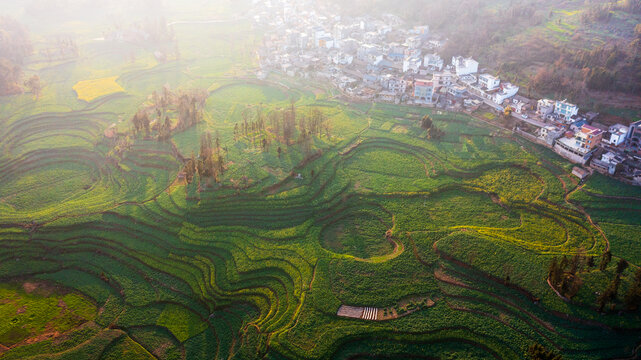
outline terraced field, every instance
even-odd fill
[[[244,170],[244,151],[230,152],[231,170],[220,186],[200,192],[200,200],[186,200],[185,185],[171,185],[180,166],[169,144],[139,140],[118,166],[106,162],[97,139],[103,124],[99,104],[74,114],[46,114],[12,119],[2,137],[3,150],[0,274],[5,284],[42,283],[86,296],[98,309],[97,315],[51,339],[3,343],[2,359],[19,359],[46,355],[52,358],[115,357],[175,359],[212,358],[351,358],[365,354],[430,354],[485,358],[521,358],[528,344],[539,343],[572,359],[633,356],[639,337],[637,314],[599,315],[594,309],[595,297],[587,290],[572,303],[563,303],[545,283],[547,265],[552,255],[573,254],[581,248],[595,257],[607,249],[635,264],[624,275],[629,278],[639,262],[628,250],[634,246],[632,228],[641,226],[636,218],[639,202],[633,194],[621,200],[597,176],[578,189],[568,173],[569,165],[550,152],[458,114],[431,115],[447,134],[442,141],[425,141],[416,119],[427,111],[374,104],[364,111],[334,102],[315,102],[301,98],[299,106],[324,106],[331,112],[335,126],[355,129],[317,145],[322,154],[308,160],[292,145],[289,160],[268,160],[262,164],[282,169],[282,176],[271,174],[239,193],[225,185]],[[39,136],[77,134],[86,141],[40,151]],[[356,320],[336,315],[341,305],[362,306],[368,315]],[[433,298],[434,306],[413,310],[397,304],[416,296]],[[381,321],[373,310],[386,308],[409,315]],[[388,121],[408,129],[405,134],[379,128]],[[225,133],[235,121],[210,120]],[[302,180],[287,175],[293,171],[303,174]]]
[[[76,100],[72,85],[90,77],[77,65],[71,78],[62,78],[55,69],[43,70],[43,79],[49,84],[39,104],[20,96],[0,100],[0,315],[10,323],[0,323],[0,359],[349,359],[409,357],[483,359],[522,359],[529,345],[537,343],[570,359],[631,358],[639,355],[641,313],[616,309],[603,314],[596,312],[596,297],[614,275],[617,261],[623,257],[631,264],[622,274],[620,300],[641,263],[639,239],[641,191],[595,175],[582,185],[570,175],[571,165],[550,151],[466,115],[381,104],[348,104],[332,98],[315,84],[293,82],[274,75],[262,82],[250,76],[253,33],[239,20],[242,42],[219,40],[235,28],[187,24],[176,27],[178,36],[195,26],[215,40],[215,50],[188,42],[182,44],[183,60],[150,65],[148,54],[133,65],[111,65],[125,91],[86,101]],[[105,130],[113,125],[121,132],[150,92],[167,84],[177,89],[208,88],[203,121],[162,141],[137,135],[120,159],[113,158]],[[290,106],[290,100],[299,114],[321,109],[332,130],[307,144],[275,142],[263,150],[248,136],[235,140],[234,128],[248,111],[263,113]],[[186,158],[200,148],[199,137],[207,131],[218,135],[227,161],[219,182],[199,187],[176,180]],[[551,258],[579,254],[596,258],[597,266],[582,272],[583,286],[571,302],[564,302],[546,283]],[[419,119],[427,113],[445,134],[441,140],[427,140]],[[100,45],[86,45],[88,60],[106,55],[119,58]],[[610,249],[614,259],[604,271],[598,271],[599,256]],[[355,316],[339,316],[340,308],[355,310]]]

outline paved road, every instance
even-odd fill
[[[537,127],[541,128],[547,126],[545,123],[540,121],[528,118],[524,118],[522,115],[515,112],[514,113],[513,111],[512,116],[518,120],[529,123],[530,124]],[[497,110],[502,111],[503,111],[503,108],[492,101],[487,99],[482,98],[477,96],[477,100],[478,99],[482,101],[487,105]]]

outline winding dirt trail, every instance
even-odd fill
[[[606,243],[606,247],[605,251],[610,251],[610,244],[605,233],[593,220],[590,215],[583,207],[578,204],[571,202],[569,198],[574,193],[582,189],[586,185],[584,184],[577,187],[571,191],[566,193],[564,199],[566,203],[575,207],[579,212],[585,216],[588,221],[601,235]]]

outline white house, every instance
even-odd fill
[[[514,85],[510,83],[504,83],[500,85],[500,91],[499,91],[493,95],[492,99],[496,104],[500,105],[506,100],[514,96],[518,93],[519,87]]]
[[[434,54],[429,54],[425,55],[423,63],[423,66],[433,71],[441,71],[444,65],[443,59],[439,56],[437,54],[433,53]]]
[[[353,61],[354,58],[353,55],[346,54],[341,52],[336,52],[331,58],[332,62],[337,65],[350,65]]]
[[[403,72],[405,73],[410,71],[414,73],[418,73],[422,63],[422,59],[419,57],[412,56],[407,58],[403,61]]]
[[[466,89],[464,86],[458,85],[454,85],[450,87],[449,86],[447,94],[448,92],[448,94],[458,98],[463,97],[464,93],[465,93]]]
[[[411,36],[407,38],[405,44],[408,48],[413,49],[417,49],[421,47],[423,39],[419,36]]]
[[[489,74],[481,74],[478,78],[478,82],[481,87],[488,91],[490,91],[494,90],[498,88],[500,84],[500,79],[497,77],[493,76]]]
[[[549,99],[539,99],[537,103],[537,114],[543,118],[553,113],[554,111],[554,101],[553,101]]]
[[[451,71],[447,70],[443,70],[445,71],[435,73],[433,74],[433,78],[434,86],[436,87],[447,86],[451,85],[454,81],[454,75]]]
[[[478,72],[478,67],[479,63],[471,58],[464,58],[461,56],[456,56],[452,58],[452,65],[455,69],[456,76],[461,76]]]
[[[624,143],[627,136],[628,130],[629,132],[629,127],[621,124],[617,124],[609,127],[608,131],[609,137],[606,133],[601,142],[614,146],[618,146]]]
[[[554,113],[565,119],[567,121],[573,116],[577,115],[579,108],[575,105],[570,103],[565,100],[561,101],[555,101]]]
[[[396,94],[402,94],[406,92],[407,85],[405,81],[394,76],[390,74],[386,74],[381,79],[381,85],[387,90]]]

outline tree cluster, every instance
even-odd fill
[[[617,296],[621,282],[621,275],[629,265],[626,260],[620,259],[616,267],[615,277],[612,280],[608,286],[597,298],[597,304],[599,312],[603,312],[606,307],[606,305],[610,304],[610,309],[614,309],[616,305]],[[600,271],[604,271],[607,267],[607,264],[606,267],[602,267]],[[611,256],[607,256],[608,262]]]
[[[527,353],[528,359],[533,360],[562,360],[562,356],[554,353],[553,351],[550,351],[541,345],[536,343],[528,347]]]
[[[552,259],[548,271],[548,279],[551,285],[562,295],[567,298],[571,298],[578,293],[582,285],[582,281],[579,274],[584,268],[587,263],[588,267],[592,262],[588,261],[584,250],[580,249],[570,260],[565,255],[559,262],[556,257]]]
[[[0,96],[19,93],[23,90],[19,85],[22,74],[22,65],[26,57],[32,53],[32,46],[26,29],[14,19],[7,17],[0,17]]]
[[[200,152],[198,158],[192,153],[191,157],[184,165],[183,170],[187,183],[191,184],[196,174],[201,178],[211,178],[218,182],[225,171],[225,163],[224,158],[220,144],[220,139],[217,134],[213,143],[211,133],[207,132],[201,136]]]
[[[75,58],[79,56],[79,49],[76,41],[72,38],[68,36],[58,36],[50,41],[50,47],[44,48],[39,51],[39,54],[43,57],[49,62],[68,59]]]
[[[434,125],[432,120],[429,115],[424,115],[420,122],[420,124],[421,128],[427,131],[426,135],[427,139],[429,139],[440,140],[445,134],[443,131]]]
[[[583,11],[581,15],[581,21],[588,24],[595,22],[608,22],[612,17],[612,11],[615,5],[606,3],[607,4],[598,4],[590,6],[587,10]]]
[[[627,310],[634,311],[638,309],[641,305],[641,267],[635,273],[632,285],[629,289],[624,298],[624,304]]]
[[[252,146],[260,146],[264,152],[268,150],[273,138],[287,146],[296,143],[309,147],[311,141],[314,136],[321,137],[323,134],[329,138],[331,136],[329,123],[326,115],[317,108],[312,108],[307,113],[297,110],[293,103],[285,109],[273,109],[265,117],[258,106],[255,112],[250,108],[245,109],[242,114],[243,122],[235,124],[234,131],[234,139],[237,140],[244,137],[250,139]],[[279,145],[279,157],[283,149]]]
[[[144,131],[145,137],[151,137],[154,132],[158,141],[164,141],[169,139],[174,131],[180,131],[190,127],[196,124],[202,120],[204,107],[208,94],[205,90],[181,91],[175,94],[166,85],[161,92],[154,91],[150,97],[151,104],[145,108],[138,111],[131,120],[133,127],[133,133],[138,134]],[[169,115],[175,115],[178,123],[174,126]]]

